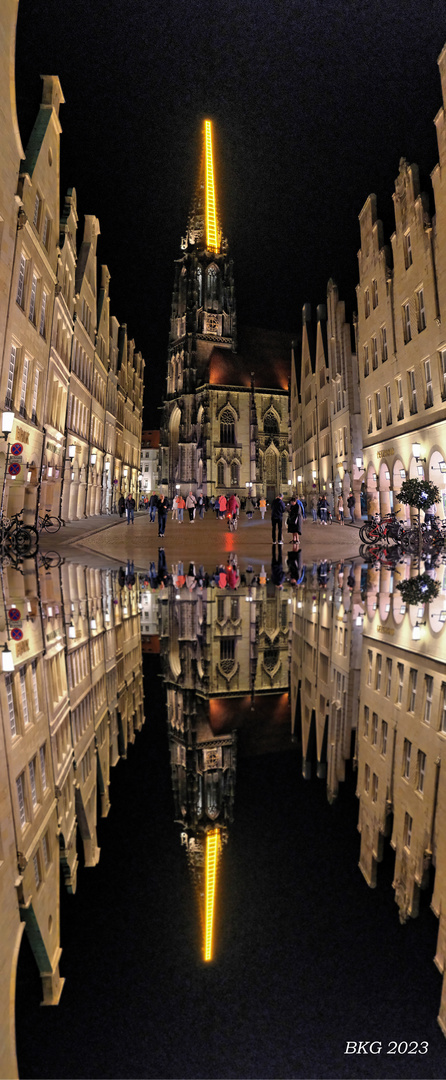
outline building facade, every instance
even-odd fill
[[[289,414],[289,372],[291,339],[284,341],[284,336],[265,331],[248,331],[237,335],[235,291],[233,265],[220,225],[214,177],[211,121],[205,121],[203,151],[198,183],[189,218],[186,234],[181,243],[182,255],[176,262],[168,352],[167,391],[164,403],[160,455],[160,483],[172,498],[176,491],[200,490],[210,498],[233,490],[239,495],[267,496],[270,500],[291,481],[290,461],[291,453]]]
[[[160,431],[143,431],[142,436],[141,447],[140,488],[141,494],[145,496],[157,489],[159,481],[159,457],[160,435]]]
[[[0,125],[2,140],[2,162],[0,174],[0,212],[3,226],[0,259],[0,407],[14,414],[12,430],[0,443],[1,510],[10,514],[24,509],[28,525],[46,511],[69,520],[115,511],[119,492],[138,494],[144,360],[110,311],[108,267],[97,268],[98,218],[86,215],[81,245],[77,244],[78,217],[76,191],[70,187],[60,208],[60,106],[65,102],[58,76],[43,76],[42,101],[25,152],[21,148],[15,105],[14,56],[17,4],[8,1],[2,10],[2,47],[4,51],[2,70]]]
[[[363,482],[363,469],[361,435],[361,414],[356,356],[352,350],[351,327],[346,321],[344,303],[340,301],[337,286],[330,279],[327,290],[327,306],[319,305],[317,309],[316,335],[313,330],[310,304],[304,304],[302,316],[302,345],[299,365],[293,356],[291,387],[292,475],[294,489],[309,501],[313,495],[324,494],[332,511],[336,513],[339,495],[343,496],[345,509],[349,493],[355,494],[355,517],[360,518],[362,511],[361,494]]]
[[[398,493],[405,478],[425,478],[435,483],[440,491],[439,513],[444,518],[446,510],[446,478],[444,424],[446,417],[446,340],[444,330],[446,314],[446,284],[445,267],[446,231],[444,170],[446,157],[445,124],[446,87],[446,47],[438,59],[444,101],[436,117],[439,160],[432,173],[436,216],[430,217],[428,197],[421,191],[417,166],[401,159],[393,197],[396,228],[390,239],[391,248],[386,245],[374,195],[369,196],[360,214],[361,246],[359,253],[357,344],[361,389],[364,462],[369,512],[400,509],[402,518],[410,512],[398,503]]]

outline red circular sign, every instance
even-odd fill
[[[23,636],[23,631],[18,627],[13,627],[11,631],[11,637],[14,641],[18,641],[22,640]]]
[[[10,475],[15,476],[16,476],[20,473],[21,469],[21,465],[17,462],[12,462],[9,466],[8,470]]]
[[[11,446],[10,451],[11,455],[15,457],[15,456],[19,456],[22,454],[23,450],[23,446],[21,443],[17,442]]]
[[[14,622],[18,622],[21,618],[21,614],[20,610],[16,607],[13,607],[9,609],[8,615],[10,620]]]

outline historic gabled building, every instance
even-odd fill
[[[421,191],[417,166],[401,158],[393,196],[395,227],[391,240],[392,259],[384,240],[382,224],[378,219],[376,197],[370,194],[360,214],[361,246],[359,253],[358,317],[357,334],[361,390],[364,454],[369,512],[386,512],[395,505],[399,508],[398,495],[404,478],[426,477],[438,486],[441,494],[440,515],[446,516],[446,478],[444,424],[446,417],[446,343],[444,323],[446,305],[445,254],[446,233],[444,168],[446,159],[445,124],[446,83],[446,51],[445,47],[438,60],[442,84],[443,104],[436,117],[439,160],[432,174],[436,216],[430,217],[428,196]]]
[[[289,378],[291,338],[285,343],[284,336],[266,331],[249,331],[237,336],[236,311],[233,266],[219,221],[213,166],[211,121],[205,120],[204,143],[198,183],[182,245],[182,256],[176,261],[168,353],[167,390],[164,405],[160,457],[162,486],[172,496],[176,490],[202,490],[205,495],[216,496],[231,489],[240,494],[265,495],[270,498],[290,480]]]
[[[338,496],[343,494],[345,504],[350,491],[354,492],[356,500],[355,515],[361,517],[361,490],[363,478],[359,387],[356,357],[351,348],[351,327],[346,321],[344,303],[340,301],[336,284],[330,279],[327,288],[327,306],[319,305],[317,309],[316,335],[314,337],[310,304],[303,305],[300,377],[296,359],[293,365],[291,388],[292,468],[293,484],[298,493],[307,497],[313,493],[326,495],[331,509],[336,510]]]

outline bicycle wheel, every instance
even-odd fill
[[[16,530],[13,535],[13,549],[20,555],[30,555],[36,553],[38,541],[37,531],[32,527],[24,526]]]
[[[52,517],[50,516],[46,518],[46,521],[43,527],[48,533],[53,534],[57,532],[61,527],[61,522],[59,518],[54,516]]]
[[[376,526],[366,524],[360,528],[359,533],[361,540],[368,544],[374,543],[380,539],[380,533]]]
[[[62,562],[62,558],[58,552],[54,551],[44,551],[42,558],[42,565],[49,567],[56,567],[60,566]]]

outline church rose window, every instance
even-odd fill
[[[220,445],[235,445],[235,429],[234,416],[231,410],[227,409],[224,409],[220,417]]]

